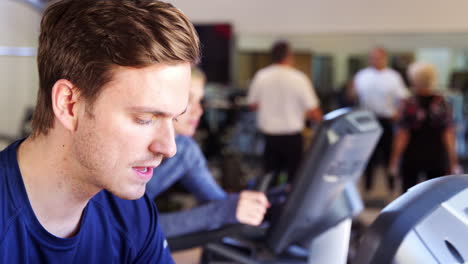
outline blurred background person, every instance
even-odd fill
[[[358,105],[358,100],[353,79],[349,79],[344,83],[342,87],[337,94],[337,104],[338,108],[349,107],[354,107]]]
[[[253,78],[247,97],[247,102],[252,110],[257,110],[257,128],[265,135],[264,164],[265,173],[273,172],[274,177],[272,183],[276,183],[279,175],[284,169],[287,173],[287,182],[291,183],[302,158],[303,148],[303,141],[302,132],[305,126],[305,120],[320,121],[322,117],[322,112],[319,106],[319,102],[310,79],[303,73],[293,67],[294,63],[293,56],[289,43],[285,41],[279,41],[273,44],[271,51],[272,64],[258,71]]]
[[[397,119],[398,107],[402,99],[408,96],[408,92],[399,73],[388,67],[388,58],[386,50],[381,47],[376,47],[369,52],[369,62],[370,66],[359,71],[355,77],[355,86],[360,106],[374,113],[383,129],[383,133],[369,162],[365,172],[365,190],[369,193],[373,184],[373,179],[377,165],[382,164],[389,188],[392,192],[394,188],[393,178],[389,175],[387,166],[389,161],[392,146],[394,123]]]
[[[436,83],[436,72],[434,66],[431,64],[420,62],[415,62],[408,69],[408,75],[414,95],[405,100],[400,111],[400,119],[398,123],[391,157],[389,165],[390,170],[395,174],[399,171],[402,181],[403,192],[407,190],[418,183],[418,178],[422,172],[428,180],[437,177],[459,172],[458,160],[455,150],[455,142],[454,125],[452,119],[451,109],[445,99],[434,91],[434,87]]]
[[[239,194],[227,194],[215,181],[207,166],[205,157],[197,143],[191,138],[195,133],[203,111],[201,103],[204,93],[205,75],[197,68],[192,68],[192,77],[188,104],[186,112],[174,120],[174,127],[177,134],[176,138],[177,154],[171,158],[164,160],[160,166],[154,169],[153,177],[146,186],[146,192],[153,201],[161,193],[169,188],[177,182],[181,183],[187,191],[193,194],[202,205],[191,209],[161,214],[160,223],[166,236],[172,237],[195,232],[215,229],[227,224],[240,223],[259,226],[269,205],[267,198],[263,193],[254,191],[243,191]]]

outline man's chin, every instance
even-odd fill
[[[141,190],[130,191],[126,192],[112,192],[112,194],[120,198],[120,199],[129,200],[135,200],[139,199],[144,196],[145,192],[145,188],[141,188]]]

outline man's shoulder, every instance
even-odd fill
[[[365,67],[367,68],[364,68],[358,71],[355,76],[355,79],[357,79],[369,76],[370,75],[375,74],[375,69],[374,69],[370,67]]]
[[[268,76],[270,76],[275,79],[280,78],[285,80],[294,82],[299,83],[307,83],[311,80],[310,79],[305,73],[295,67],[283,65],[271,65],[265,68],[264,67],[265,73],[262,75],[270,77]]]
[[[0,175],[5,174],[5,171],[15,166],[16,151],[18,144],[19,146],[19,141],[16,141],[0,151]]]
[[[11,189],[7,181],[6,169],[2,166],[0,166],[0,202],[2,205],[0,211],[0,246],[8,235],[10,236],[14,236],[16,223],[23,217],[23,207],[17,207],[15,202],[11,198],[20,194],[16,193],[11,193]]]
[[[16,157],[16,149],[19,142],[15,142],[0,152],[0,202],[1,206],[0,213],[0,249],[4,247],[5,243],[14,240],[18,240],[24,221],[25,204],[21,198],[23,194],[20,192],[19,170],[15,159]]]
[[[267,72],[271,71],[272,72],[280,72],[285,74],[289,74],[295,76],[307,77],[307,75],[305,73],[298,69],[292,66],[288,65],[281,65],[273,64],[263,69]]]
[[[383,72],[386,76],[387,78],[391,78],[395,79],[402,80],[402,78],[399,72],[392,68],[388,67],[384,69]]]
[[[258,79],[259,78],[265,78],[265,76],[267,77],[272,74],[274,73],[274,71],[278,68],[274,65],[269,65],[265,67],[260,69],[256,72],[254,77]]]
[[[293,67],[287,67],[285,71],[292,76],[296,78],[299,78],[303,80],[307,80],[309,79],[307,75],[305,73],[298,69]]]
[[[8,147],[0,151],[0,182],[2,182],[2,183],[6,180],[7,172],[9,169],[10,165],[8,151]],[[2,186],[5,186],[3,183]]]
[[[24,204],[20,198],[21,196],[20,189],[21,183],[19,179],[20,178],[19,171],[15,158],[17,144],[16,142],[1,151],[0,152],[0,201],[2,205],[0,212],[0,230],[2,230],[4,226],[7,222],[19,212]]]

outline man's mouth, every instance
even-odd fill
[[[136,170],[139,172],[144,173],[148,173],[146,172],[150,169],[147,167],[135,167],[135,171]]]
[[[148,180],[151,179],[152,175],[153,175],[153,171],[154,167],[133,167],[132,169],[135,171],[138,176],[144,180]]]

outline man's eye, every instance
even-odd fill
[[[149,119],[143,119],[137,118],[136,121],[138,124],[143,125],[147,125],[151,124],[154,120],[153,118]]]
[[[178,118],[173,118],[174,123],[175,122],[178,122],[179,121]]]

